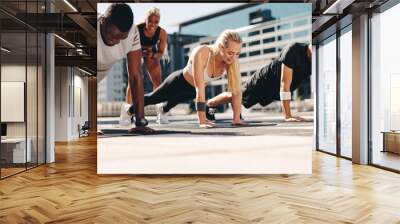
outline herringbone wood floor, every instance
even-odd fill
[[[96,175],[96,139],[88,138],[83,140],[66,144],[57,144],[57,163],[40,167],[7,179],[0,181],[0,223],[173,223],[333,223],[400,223],[400,175],[371,167],[352,165],[349,161],[336,158],[316,151],[313,155],[313,175],[209,176],[102,176]]]

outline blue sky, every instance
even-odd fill
[[[144,19],[146,10],[155,6],[160,9],[161,15],[160,26],[164,28],[169,33],[177,32],[178,28],[177,24],[186,21],[193,19],[216,12],[226,9],[245,4],[247,3],[128,3],[134,11],[135,25],[144,21]],[[278,18],[292,15],[303,12],[311,12],[311,4],[287,3],[266,3],[264,5],[272,11],[272,16]],[[97,8],[99,13],[103,14],[111,3],[98,3]]]
[[[168,33],[172,33],[178,31],[178,26],[175,24],[182,22],[206,15],[215,12],[234,7],[244,3],[184,3],[128,3],[132,8],[134,13],[135,23],[137,24],[144,21],[145,14],[146,10],[154,6],[159,7],[161,14],[160,26],[164,28]],[[110,3],[98,3],[97,9],[100,14],[104,13]],[[193,4],[197,4],[194,8]]]

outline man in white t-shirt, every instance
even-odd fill
[[[98,18],[97,25],[97,79],[99,83],[104,78],[115,63],[123,58],[127,58],[128,71],[129,77],[129,85],[134,88],[130,88],[135,110],[134,114],[136,119],[135,123],[136,127],[134,130],[150,132],[154,130],[146,127],[148,123],[144,116],[144,96],[143,77],[140,68],[142,56],[140,41],[140,35],[136,26],[133,21],[133,13],[131,9],[127,4],[121,3],[112,3],[107,9],[105,13]]]

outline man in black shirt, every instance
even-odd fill
[[[311,75],[311,57],[312,51],[310,45],[298,43],[292,43],[284,48],[281,52],[280,56],[276,59],[251,75],[250,79],[243,85],[243,94],[242,103],[247,109],[258,103],[263,106],[265,106],[276,100],[281,100],[282,104],[282,109],[285,121],[304,121],[304,119],[300,117],[292,116],[290,109],[291,92],[298,88],[302,82],[308,79]],[[231,102],[231,94],[228,92],[224,92],[208,101],[207,106],[211,108],[221,104]],[[210,120],[215,119],[212,113],[209,109],[206,114]]]

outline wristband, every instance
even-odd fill
[[[280,100],[291,100],[291,92],[280,92]]]

